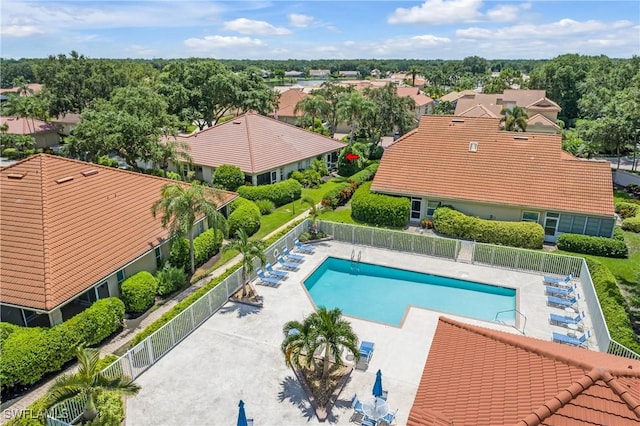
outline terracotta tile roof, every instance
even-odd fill
[[[562,152],[560,135],[537,133],[513,133],[499,130],[499,119],[426,115],[422,117],[419,127],[395,142],[386,149],[372,185],[373,190],[391,194],[461,200],[599,215],[614,217],[611,170],[608,163],[568,159]],[[477,142],[477,152],[469,152],[469,145],[472,141]]]
[[[492,112],[496,116],[501,116],[501,111],[507,103],[513,102],[516,105],[525,109],[530,115],[534,115],[531,111],[552,111],[556,112],[560,111],[560,107],[554,102],[547,98],[544,90],[521,90],[507,89],[501,94],[481,94],[467,95],[458,99],[455,111],[455,115],[462,115],[462,112],[468,110],[477,105],[481,105]]]
[[[496,118],[500,118],[500,114],[497,114],[485,106],[480,104],[478,104],[473,106],[466,110],[459,112],[456,116],[467,117],[477,117]]]
[[[151,205],[159,198],[162,186],[175,181],[45,154],[39,154],[0,170],[0,239],[2,246],[0,253],[0,271],[1,283],[0,302],[42,310],[50,310],[80,293],[162,242],[168,235],[158,219],[151,216]],[[224,192],[220,205],[224,205],[236,197],[235,193]]]
[[[424,95],[417,87],[398,87],[397,92],[398,96],[403,97],[411,97],[415,102],[417,106],[422,106],[433,102],[433,99],[428,96]]]
[[[8,129],[6,133],[10,134],[29,135],[46,132],[55,132],[60,128],[56,125],[47,123],[37,119],[27,119],[15,117],[8,117],[4,116],[0,118],[0,125],[4,125],[5,123],[8,125]]]
[[[223,164],[230,164],[238,166],[243,172],[250,174],[260,173],[275,169],[285,165],[341,149],[345,145],[335,140],[265,116],[248,113],[227,122],[188,136],[178,136],[177,139],[187,143],[190,147],[189,153],[194,163],[215,168]]]
[[[310,96],[309,94],[305,93],[301,90],[295,89],[290,89],[285,91],[280,94],[278,110],[278,117],[301,117],[304,113],[300,111],[296,114],[294,114],[294,110],[297,103],[303,99]]]
[[[466,91],[456,92],[458,91],[451,92],[443,96],[438,100],[441,102],[454,102],[465,96],[475,96],[476,92],[473,90],[464,90]]]
[[[545,116],[541,114],[535,114],[527,120],[528,127],[529,126],[539,124],[546,126],[555,128],[556,130],[560,129],[558,125],[554,122]]]
[[[32,91],[26,95],[28,95],[32,93],[34,94],[39,92],[42,90],[43,86],[42,84],[35,83],[31,83],[29,84],[28,85],[28,90]],[[13,87],[11,88],[0,88],[0,94],[11,93],[16,93],[21,91],[21,87]]]
[[[60,115],[59,116],[51,120],[58,123],[72,124],[76,124],[80,123],[81,119],[81,115],[76,113],[68,113]]]
[[[545,425],[640,425],[640,362],[621,357],[470,325],[441,317],[436,330],[408,422],[408,426],[425,426],[451,424],[458,426]]]

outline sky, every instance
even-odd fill
[[[476,55],[489,59],[544,59],[567,53],[625,58],[640,54],[640,0],[611,1],[491,1],[469,0],[383,1],[367,0],[336,1],[312,0],[299,1],[117,0],[102,1],[0,0],[0,56],[4,58],[35,58],[75,51],[91,58],[177,58],[196,57],[226,59],[458,59]]]

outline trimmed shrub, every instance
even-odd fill
[[[355,193],[351,201],[352,217],[356,220],[373,225],[397,227],[404,227],[409,220],[410,208],[410,199],[403,197],[395,197],[386,195],[371,193],[370,190],[371,182],[366,182]]]
[[[275,205],[272,201],[268,200],[258,200],[254,202],[259,209],[261,214],[263,215],[267,215],[272,213],[275,209]]]
[[[293,199],[299,199],[301,195],[302,189],[302,184],[294,179],[287,179],[287,180],[268,185],[250,186],[240,186],[237,191],[241,197],[254,201],[262,199],[266,199],[270,200],[278,207],[288,203],[292,201],[292,193],[293,195]]]
[[[450,207],[443,206],[436,209],[433,216],[433,224],[436,231],[449,237],[507,246],[535,249],[541,248],[544,240],[544,230],[539,224],[531,222],[516,222],[487,220],[467,215]]]
[[[167,263],[162,269],[158,270],[156,274],[157,286],[156,294],[160,296],[164,296],[169,294],[182,287],[186,282],[186,274],[184,268],[173,266]]]
[[[244,174],[240,168],[234,165],[221,165],[215,169],[212,179],[212,185],[230,191],[235,191],[244,184],[245,179]]]
[[[306,187],[316,187],[322,183],[322,178],[321,174],[316,171],[311,169],[308,169],[303,171],[303,180],[301,183]]]
[[[618,258],[626,258],[628,255],[628,249],[625,242],[614,238],[599,237],[566,233],[559,236],[557,240],[557,249],[578,253],[590,254],[591,255]]]
[[[640,344],[637,340],[628,315],[626,301],[621,293],[615,278],[609,269],[599,262],[595,260],[586,258],[586,260],[595,289],[612,339],[636,352],[640,352]]]
[[[167,171],[166,174],[166,178],[173,180],[180,181],[182,181],[182,177],[179,173],[171,171]]]
[[[298,170],[295,170],[289,174],[289,178],[292,179],[293,179],[303,184],[304,179],[304,175],[302,171]]]
[[[349,177],[347,181],[353,182],[357,187],[368,181],[372,180],[378,168],[379,163],[373,163],[362,170]]]
[[[45,374],[58,371],[69,361],[74,360],[76,355],[75,348],[80,344],[95,345],[121,328],[123,323],[125,307],[122,301],[114,297],[99,300],[84,311],[65,322],[50,328],[12,326],[3,328],[3,335],[7,337],[2,340],[0,363],[0,388],[4,390],[12,388],[30,385],[40,380]]]
[[[621,227],[616,226],[615,228],[614,226],[613,238],[624,242],[625,240],[625,236],[623,231]]]
[[[325,193],[321,201],[322,206],[329,207],[333,209],[345,204],[348,202],[355,191],[356,188],[354,183],[349,182],[345,182],[326,192]]]
[[[363,143],[356,143],[343,147],[339,155],[337,165],[339,176],[350,176],[358,172],[364,168],[366,157],[366,147]],[[358,156],[358,158],[354,160],[347,160],[346,157],[349,154],[354,154]]]
[[[170,252],[168,262],[172,265],[182,268],[186,270],[190,268],[190,255],[189,242],[187,238],[176,237],[172,239],[171,244]]]
[[[247,236],[250,236],[257,232],[260,227],[260,221],[261,215],[260,210],[254,202],[244,199],[239,198],[233,201],[237,203],[232,213],[230,214],[228,219],[229,231],[229,236],[235,236],[238,229],[242,229],[246,232]]]
[[[623,220],[621,225],[622,229],[628,231],[638,233],[640,233],[640,216],[634,216],[636,217],[631,217]]]
[[[194,238],[194,252],[195,264],[199,266],[207,261],[212,257],[219,252],[223,239],[223,235],[221,231],[216,231],[213,229],[209,229]]]
[[[135,313],[144,312],[154,304],[157,287],[157,282],[151,273],[145,271],[141,271],[124,280],[121,284],[121,298],[125,305],[126,312]]]
[[[95,404],[100,416],[88,422],[83,423],[84,426],[106,426],[121,425],[125,415],[123,398],[115,392],[109,391],[101,391],[97,393]]]
[[[327,165],[326,162],[320,159],[316,159],[311,162],[310,168],[320,174],[320,176],[325,176],[329,175],[329,170]]]
[[[625,219],[627,218],[634,217],[638,214],[640,205],[635,203],[623,202],[619,202],[615,204],[615,212],[619,214],[621,218]]]

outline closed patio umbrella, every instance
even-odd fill
[[[247,418],[245,413],[244,404],[244,403],[241,399],[239,402],[239,411],[237,423],[237,426],[248,426]]]
[[[381,370],[378,370],[376,374],[376,378],[372,391],[373,396],[377,397],[381,397],[383,394],[382,379],[382,375]]]

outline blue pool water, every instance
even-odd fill
[[[497,312],[516,309],[516,290],[512,289],[457,279],[364,263],[356,263],[357,267],[352,268],[352,261],[329,257],[306,279],[304,283],[316,306],[324,306],[330,309],[339,308],[346,315],[399,326],[409,305],[481,320],[494,321]],[[515,322],[515,312],[501,314],[500,321]]]

